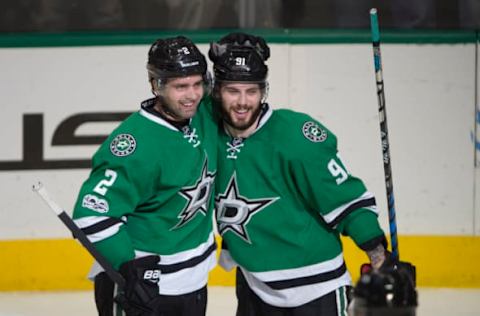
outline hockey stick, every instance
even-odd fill
[[[399,254],[397,234],[396,213],[394,200],[390,152],[388,134],[387,117],[384,90],[384,86],[381,61],[380,36],[377,13],[376,8],[371,8],[370,13],[371,31],[375,71],[377,96],[378,100],[378,106],[380,125],[383,160],[385,181],[388,206],[388,214],[392,254],[392,259],[399,262]]]
[[[46,189],[40,181],[32,187],[33,191],[39,194],[39,195],[50,208],[72,233],[74,238],[78,240],[101,266],[112,280],[118,285],[119,289],[124,289],[125,285],[125,280],[121,274],[115,270],[111,264],[107,261],[103,255],[101,255],[84,233],[69,216],[49,195]]]

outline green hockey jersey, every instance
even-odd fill
[[[368,192],[362,181],[349,173],[338,154],[336,136],[308,115],[287,110],[272,110],[265,104],[259,125],[254,133],[246,139],[234,138],[224,132],[219,135],[218,173],[216,179],[216,216],[218,228],[224,243],[219,263],[227,269],[237,265],[241,268],[250,287],[264,301],[274,306],[291,307],[304,304],[351,282],[343,257],[340,234],[350,235],[358,245],[383,235],[377,219],[375,200],[372,194]]]
[[[176,295],[191,292],[204,286],[207,281],[208,273],[215,264],[215,243],[212,224],[213,208],[213,185],[216,174],[217,126],[213,121],[211,103],[207,98],[201,102],[197,113],[188,125],[179,130],[151,110],[154,104],[154,98],[143,102],[140,110],[130,116],[115,129],[94,155],[91,173],[82,186],[73,213],[74,220],[103,255],[117,268],[125,261],[155,253],[161,256],[160,269],[162,273],[159,286],[161,294]]]

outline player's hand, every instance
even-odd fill
[[[369,257],[371,267],[376,270],[377,270],[388,260],[389,254],[388,252],[383,245],[384,244],[380,244],[373,249],[366,252],[368,257]]]
[[[401,274],[409,277],[414,287],[416,287],[416,268],[412,263],[405,261],[396,261],[392,259],[391,253],[387,251],[386,253],[387,253],[386,259],[382,265],[381,267],[380,265],[379,271],[388,273],[389,271],[396,270],[400,272]]]
[[[383,250],[383,255],[378,254],[369,254],[369,256],[371,263],[367,264],[363,264],[360,269],[360,273],[363,274],[370,273],[374,271],[379,271],[384,273],[388,273],[393,270],[400,270],[402,274],[409,275],[414,286],[416,286],[416,267],[410,262],[394,260],[390,252],[384,249]],[[373,265],[375,260],[376,266]],[[376,259],[375,256],[379,256]],[[382,257],[382,259],[378,258]]]
[[[152,314],[155,300],[159,298],[159,289],[158,284],[161,272],[158,265],[160,261],[160,257],[155,255],[151,255],[126,262],[122,264],[119,271],[126,280],[126,284],[123,293],[120,293],[115,299],[125,311],[128,316],[133,316],[148,315]]]

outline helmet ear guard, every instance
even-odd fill
[[[203,75],[203,79],[204,85],[205,94],[209,95],[212,93],[214,81],[213,77],[210,71],[207,71],[205,75]]]

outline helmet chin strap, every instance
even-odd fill
[[[170,111],[166,105],[165,104],[165,100],[162,95],[158,93],[154,93],[156,97],[156,102],[154,106],[155,109],[164,116],[170,117],[171,118],[176,119],[176,115]]]
[[[175,118],[175,116],[165,105],[165,101],[160,90],[161,81],[162,80],[158,79],[156,80],[152,80],[152,90],[151,88],[152,94],[156,97],[156,101],[154,107],[155,110],[164,116],[169,116]]]
[[[268,97],[269,89],[269,85],[268,81],[265,81],[265,85],[263,89],[261,90],[263,90],[262,95],[261,104],[267,103],[266,102],[266,101]]]

